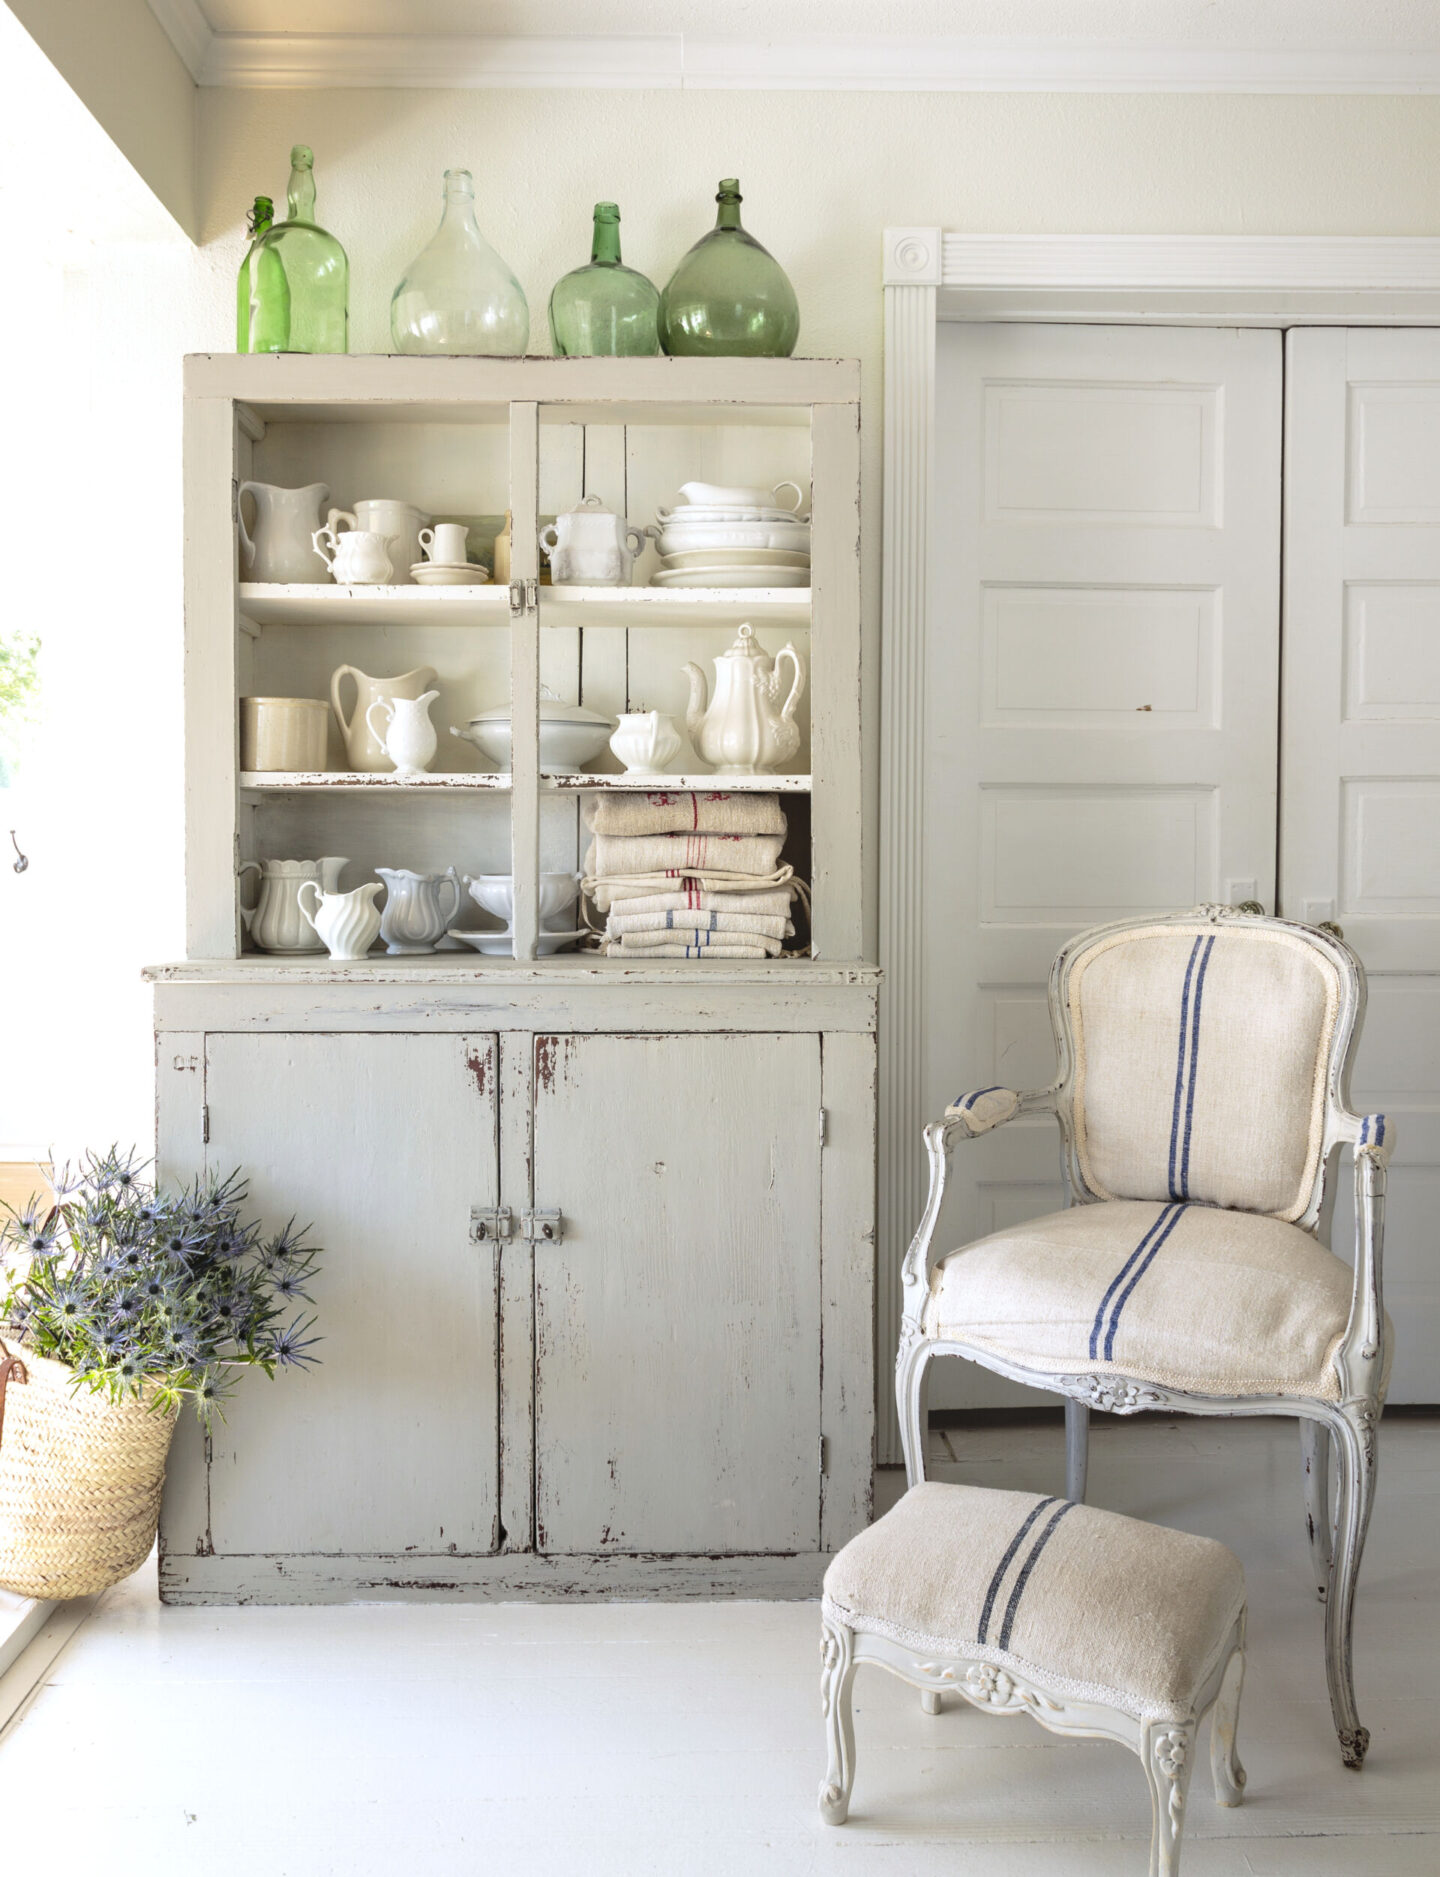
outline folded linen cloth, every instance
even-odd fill
[[[620,890],[624,882],[611,882],[611,897],[615,911],[628,915],[645,913],[690,912],[701,914],[712,912],[741,912],[779,918],[788,917],[796,890],[794,881],[773,889],[767,887],[726,892],[708,891],[682,880],[676,883],[682,890],[657,893],[645,886],[634,892]]]
[[[722,871],[691,873],[683,869],[660,870],[645,874],[622,875],[602,878],[587,872],[583,883],[585,893],[601,913],[606,912],[614,902],[679,894],[769,895],[781,890],[806,898],[808,886],[794,877],[794,868],[786,863],[768,875],[741,875]]]
[[[715,959],[763,959],[770,956],[762,944],[747,944],[739,942],[713,945],[709,947],[668,944],[638,950],[625,946],[621,941],[609,941],[602,947],[605,955],[626,957],[632,962],[645,962],[659,958]]]
[[[732,947],[741,946],[765,956],[778,956],[783,948],[782,939],[746,932],[730,933],[656,931],[645,933],[628,933],[621,935],[618,941],[622,955],[652,955],[665,953],[670,946],[678,942],[687,950],[703,955],[725,955]]]
[[[627,837],[686,832],[744,835],[786,834],[787,822],[777,794],[724,791],[656,791],[603,793],[594,798],[586,824],[596,834]]]
[[[673,909],[665,912],[645,913],[611,913],[607,927],[607,936],[614,937],[671,931],[682,933],[749,933],[777,939],[794,936],[794,926],[786,917],[737,912],[708,912],[686,909]]]
[[[634,836],[594,835],[586,854],[585,874],[601,878],[678,870],[687,874],[734,873],[757,875],[775,872],[785,835],[740,835],[691,832]]]

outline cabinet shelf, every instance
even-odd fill
[[[449,587],[397,586],[346,586],[270,583],[241,583],[238,606],[241,623],[254,631],[268,625],[471,626],[509,626],[509,586],[488,584]],[[694,626],[702,622],[727,625],[745,620],[785,625],[809,623],[811,604],[810,588],[770,589],[695,588],[677,591],[651,587],[605,588],[540,586],[539,597],[541,624],[572,626],[590,623]]]
[[[655,791],[697,791],[810,793],[813,779],[808,775],[792,774],[768,774],[753,776],[723,777],[712,774],[650,775],[586,773],[572,774],[541,773],[541,789],[562,792]]]
[[[342,772],[240,772],[240,789],[255,795],[303,793],[346,794],[458,791],[509,791],[513,785],[511,775],[485,772],[426,773],[406,778],[393,773]]]

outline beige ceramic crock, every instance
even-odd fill
[[[259,772],[318,772],[327,768],[327,741],[330,707],[325,700],[303,698],[241,697],[241,770]]]

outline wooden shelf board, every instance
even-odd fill
[[[662,775],[603,774],[599,773],[562,774],[541,772],[542,789],[560,792],[591,791],[696,791],[809,793],[812,787],[812,776],[795,774],[769,774],[753,776],[722,777],[710,774]]]
[[[443,983],[480,976],[503,976],[516,985],[614,980],[649,982],[672,980],[702,982],[788,979],[813,985],[874,985],[880,980],[879,968],[869,962],[779,958],[758,960],[654,960],[643,962],[591,952],[567,952],[528,962],[466,951],[392,957],[379,952],[357,961],[336,961],[321,953],[292,958],[251,952],[231,959],[173,961],[144,967],[142,978],[149,983],[179,982],[277,984],[288,982]]]
[[[509,625],[509,586],[485,584],[446,587],[402,586],[350,586],[267,583],[241,583],[238,604],[242,625],[248,620],[254,625],[416,625],[420,624]]]
[[[426,773],[415,777],[402,777],[393,773],[331,772],[240,772],[240,789],[256,795],[308,792],[338,794],[467,791],[509,791],[513,785],[511,775],[485,772]]]

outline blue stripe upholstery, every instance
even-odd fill
[[[1009,1648],[1012,1629],[1021,1598],[1037,1560],[1061,1519],[1075,1509],[1072,1501],[1060,1504],[1034,1543],[1018,1575],[1009,1600],[998,1643],[1000,1649],[1005,1650]]]
[[[1046,1508],[1058,1502],[1051,1496],[1039,1500],[1032,1508],[1011,1541],[993,1575],[988,1586],[977,1631],[977,1642],[987,1641],[987,1630],[999,1590],[1011,1563],[1030,1529]],[[1007,1625],[1010,1618],[1007,1613]]]

